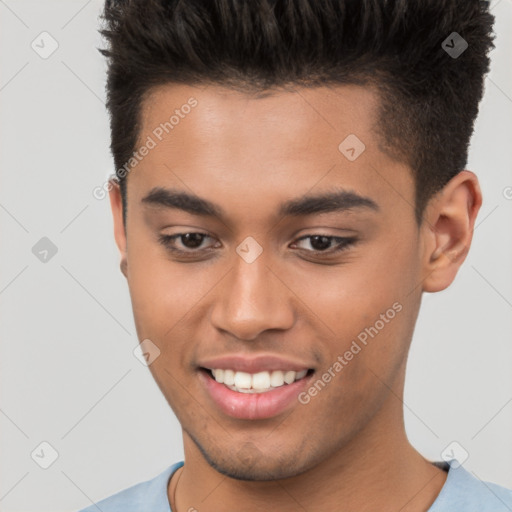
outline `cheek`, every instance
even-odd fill
[[[155,337],[173,325],[176,317],[180,314],[180,306],[187,302],[183,295],[187,291],[180,285],[180,276],[165,257],[161,247],[152,240],[144,233],[139,233],[132,229],[132,237],[128,239],[127,251],[128,271],[128,283],[135,321],[139,337]]]
[[[205,303],[203,299],[219,280],[221,270],[206,264],[172,262],[160,244],[149,241],[142,243],[138,241],[128,245],[128,281],[133,311],[139,339],[148,338],[158,340],[163,345],[173,338],[181,338],[179,331],[184,329],[191,315],[197,315]]]
[[[399,367],[406,355],[418,312],[420,295],[417,288],[419,272],[414,242],[403,242],[394,234],[392,242],[371,243],[373,249],[366,251],[362,249],[343,265],[330,267],[318,267],[309,271],[307,278],[295,279],[294,290],[308,307],[304,312],[309,318],[319,338],[324,340],[324,352],[328,355],[327,366],[334,363],[339,355],[343,356],[348,351],[347,356],[350,360],[342,373],[351,375],[350,382],[360,382],[362,386],[375,384],[375,378],[367,368],[373,369],[387,379]]]
[[[421,300],[419,263],[414,242],[398,241],[395,236],[393,244],[383,244],[381,248],[372,258],[372,264],[368,264],[363,275],[355,278],[357,291],[349,308],[354,320],[352,337],[362,349],[357,356],[362,366],[353,370],[360,373],[359,380],[369,386],[378,385],[381,380],[391,385],[397,373],[405,361],[412,336]]]
[[[373,241],[347,257],[345,262],[336,266],[307,266],[299,273],[289,271],[285,268],[281,269],[281,275],[285,281],[290,283],[294,291],[311,312],[311,318],[316,318],[316,323],[322,322],[327,333],[339,335],[344,339],[356,335],[359,331],[372,324],[396,302],[402,303],[405,309],[417,284],[418,274],[417,259],[413,243],[396,243],[396,234],[391,243],[385,240]]]

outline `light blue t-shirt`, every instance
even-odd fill
[[[512,512],[512,490],[492,483],[481,481],[453,460],[445,466],[448,470],[448,477],[437,498],[427,512]],[[78,512],[172,512],[168,501],[167,492],[168,483],[173,473],[185,463],[181,461],[170,466],[154,478],[129,487]],[[443,463],[436,463],[436,465],[443,465]]]

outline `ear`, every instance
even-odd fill
[[[475,220],[482,203],[482,196],[478,180],[475,174],[465,169],[452,178],[439,193],[435,195],[427,205],[422,227],[423,247],[423,291],[430,292],[442,291],[452,283],[469,250],[472,240]]]
[[[115,241],[121,256],[120,267],[121,271],[125,277],[128,277],[128,271],[126,247],[126,235],[123,220],[123,215],[122,198],[119,183],[115,180],[111,179],[109,182],[109,194],[113,220]]]

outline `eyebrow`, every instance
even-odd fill
[[[278,213],[281,216],[304,216],[322,213],[351,211],[356,210],[380,211],[377,203],[370,198],[359,195],[353,191],[340,189],[335,190],[315,195],[308,195],[281,203]],[[141,200],[142,203],[159,207],[179,209],[194,215],[223,219],[227,216],[224,211],[219,205],[195,195],[178,190],[155,187]]]

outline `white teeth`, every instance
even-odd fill
[[[232,370],[227,369],[225,370],[224,371],[224,384],[229,385],[234,385],[235,381],[235,372]]]
[[[273,371],[270,376],[270,385],[273,387],[279,387],[283,385],[284,383],[284,376],[282,371]]]
[[[234,378],[234,386],[238,388],[250,389],[252,385],[252,379],[251,374],[244,372],[236,372]]]
[[[252,387],[255,389],[266,389],[270,388],[270,376],[269,372],[265,371],[264,372],[260,372],[253,375],[252,378]]]
[[[247,393],[264,392],[283,386],[285,384],[290,384],[297,380],[304,378],[307,374],[307,370],[303,370],[298,372],[292,371],[283,371],[277,370],[270,372],[264,371],[253,374],[245,372],[240,372],[229,369],[212,369],[211,372],[217,382],[225,384],[226,386],[235,391]]]
[[[295,381],[296,373],[295,371],[287,371],[284,375],[284,382],[288,384],[290,384]]]

